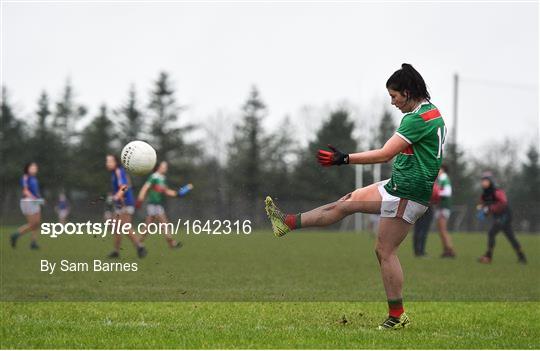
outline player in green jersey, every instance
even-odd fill
[[[140,190],[136,204],[138,209],[148,194],[147,212],[146,223],[147,225],[153,222],[162,223],[169,223],[163,205],[166,196],[173,197],[184,197],[193,187],[192,183],[182,187],[177,191],[170,189],[166,184],[166,174],[168,170],[168,163],[165,161],[161,161],[155,168],[153,172]],[[170,248],[179,248],[183,245],[172,238],[172,233],[166,232],[165,231],[164,236]],[[146,239],[146,233],[142,233],[142,240]],[[164,229],[168,229],[167,225]]]
[[[389,308],[389,316],[378,328],[382,330],[403,328],[410,322],[404,311],[402,298],[403,273],[397,254],[398,247],[406,236],[410,228],[425,212],[431,196],[433,185],[441,165],[443,145],[446,133],[445,124],[438,109],[432,104],[424,81],[420,74],[409,64],[403,64],[402,68],[392,74],[386,85],[392,104],[405,114],[396,132],[385,144],[382,148],[358,153],[347,154],[330,145],[330,151],[319,150],[318,161],[324,167],[347,164],[371,164],[387,162],[396,157],[392,167],[391,178],[356,190],[334,202],[300,214],[283,214],[270,197],[266,197],[266,210],[276,236],[282,236],[295,229],[326,226],[337,222],[347,216],[357,212],[375,214],[381,214],[375,250],[379,263]]]
[[[435,217],[437,220],[437,224],[443,248],[442,258],[454,258],[456,255],[453,246],[451,238],[448,232],[447,225],[451,212],[451,204],[452,188],[450,179],[447,173],[448,169],[446,165],[442,164],[436,181],[438,185],[437,188],[438,189],[439,201],[436,206]]]

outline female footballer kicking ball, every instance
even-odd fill
[[[29,162],[24,167],[24,173],[21,178],[22,194],[22,198],[20,202],[20,207],[27,220],[27,224],[20,227],[11,235],[10,239],[12,248],[15,248],[18,240],[22,235],[28,232],[32,231],[31,243],[30,248],[34,250],[40,249],[37,243],[38,230],[41,222],[41,205],[43,205],[44,201],[41,195],[38,179],[37,180],[38,166],[36,162]]]
[[[168,170],[168,163],[165,161],[161,161],[155,168],[153,172],[141,189],[138,196],[136,204],[136,208],[140,208],[148,193],[148,198],[146,223],[147,225],[153,222],[164,223],[168,223],[169,222],[163,206],[164,195],[172,197],[183,197],[194,188],[192,184],[188,184],[182,187],[177,191],[171,189],[167,187],[165,178]],[[182,247],[182,244],[173,239],[171,233],[164,233],[167,242],[170,248],[178,248]],[[141,240],[142,242],[146,237],[146,233],[142,233]]]
[[[441,165],[443,144],[446,132],[444,122],[439,111],[432,103],[424,81],[420,74],[409,64],[403,64],[400,69],[393,73],[386,83],[386,87],[391,98],[391,103],[405,114],[396,133],[388,140],[382,148],[359,153],[345,154],[329,144],[330,151],[318,150],[318,162],[325,167],[346,164],[370,164],[387,162],[397,156],[393,164],[391,178],[356,190],[331,203],[304,213],[296,214],[283,214],[276,206],[270,197],[266,198],[266,211],[272,223],[273,231],[276,236],[282,236],[293,230],[308,227],[320,227],[330,225],[356,212],[381,214],[375,250],[379,263],[389,308],[389,316],[378,328],[382,330],[403,328],[411,322],[404,311],[402,299],[403,273],[397,254],[397,249],[406,236],[410,228],[425,212],[431,196],[433,185]]]
[[[106,169],[111,172],[111,178],[113,194],[112,195],[115,207],[115,219],[119,220],[122,224],[127,223],[131,223],[135,204],[131,185],[126,172],[115,155],[106,155]],[[132,230],[127,234],[135,246],[139,257],[142,258],[146,256],[147,251],[135,234],[133,230]],[[114,237],[114,251],[108,255],[109,258],[118,258],[122,239],[122,234],[117,233]]]

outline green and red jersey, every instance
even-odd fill
[[[452,188],[450,180],[446,173],[442,173],[437,177],[437,182],[439,189],[439,194],[440,198],[439,207],[449,209],[451,208],[451,204]]]
[[[153,204],[162,204],[164,199],[163,191],[166,186],[165,180],[165,176],[157,172],[151,174],[146,183],[150,185],[148,193],[148,203]]]
[[[405,140],[409,145],[406,149],[397,156],[393,164],[391,179],[385,186],[386,191],[390,194],[398,197],[412,200],[427,206],[431,197],[433,186],[443,159],[443,145],[446,135],[446,129],[444,121],[438,109],[429,102],[423,102],[415,111],[405,114],[397,130],[396,134]]]

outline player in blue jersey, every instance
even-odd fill
[[[39,182],[36,176],[38,172],[38,165],[34,162],[29,162],[24,167],[24,173],[21,178],[22,196],[20,203],[20,207],[27,220],[28,223],[18,228],[16,232],[11,235],[11,245],[14,249],[18,240],[21,236],[28,232],[32,232],[30,249],[38,249],[37,241],[38,231],[41,221],[41,206],[44,202],[40,192]]]
[[[57,212],[58,218],[59,223],[64,224],[65,224],[69,215],[70,209],[69,203],[65,194],[63,192],[59,194],[59,196],[58,201],[56,206],[55,207],[55,211]]]
[[[121,221],[121,223],[131,223],[133,214],[135,209],[135,203],[131,183],[125,170],[121,165],[118,158],[114,155],[110,154],[106,156],[106,169],[111,172],[112,191],[115,210],[115,214],[114,218]],[[135,234],[133,230],[130,230],[128,236],[136,247],[138,256],[141,258],[145,257],[147,253],[146,249]],[[121,245],[122,234],[116,234],[114,237],[114,251],[109,256],[109,258],[118,258]]]

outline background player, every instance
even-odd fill
[[[105,222],[110,219],[114,219],[115,206],[114,205],[113,195],[112,193],[108,193],[105,197],[104,204],[104,208],[103,219]]]
[[[186,195],[193,188],[193,184],[188,184],[177,191],[170,189],[166,184],[166,174],[168,170],[168,164],[166,161],[162,161],[156,165],[153,173],[150,176],[139,192],[136,207],[139,208],[148,193],[148,198],[146,223],[147,225],[153,222],[164,223],[168,223],[169,222],[163,206],[164,199],[164,195],[172,197],[181,197]],[[164,234],[167,242],[170,248],[180,248],[183,244],[174,240],[171,233],[166,232]],[[147,233],[142,233],[141,240],[145,239]],[[168,228],[166,225],[165,227],[166,231]]]
[[[479,262],[484,263],[491,263],[495,246],[495,238],[498,232],[502,230],[505,235],[516,252],[518,258],[518,262],[524,264],[528,262],[515,235],[512,226],[512,216],[510,207],[509,207],[505,192],[501,189],[497,187],[493,176],[490,172],[486,172],[482,175],[481,184],[483,191],[477,208],[481,219],[485,216],[491,214],[493,217],[493,222],[491,227],[488,232],[488,248],[484,256],[480,257]]]
[[[436,181],[437,185],[438,195],[439,200],[436,205],[435,216],[443,248],[442,258],[453,258],[456,256],[451,237],[448,232],[447,227],[448,220],[451,214],[451,206],[452,186],[447,172],[448,170],[447,166],[443,164],[441,167]]]
[[[30,248],[35,250],[40,248],[37,244],[37,238],[41,220],[41,207],[44,203],[44,200],[41,195],[38,179],[37,180],[38,166],[36,162],[30,162],[25,165],[23,170],[24,174],[21,178],[22,198],[20,201],[20,208],[27,221],[27,224],[20,226],[11,236],[11,245],[14,249],[18,240],[21,236],[28,232],[32,232]]]
[[[414,226],[413,235],[413,245],[414,255],[417,257],[423,257],[427,255],[425,249],[427,239],[431,226],[434,216],[435,207],[439,200],[439,190],[437,182],[434,182],[432,194],[428,207],[424,215],[417,220]]]
[[[432,192],[433,185],[442,161],[442,149],[446,131],[445,124],[439,111],[431,102],[423,77],[409,64],[403,64],[401,69],[393,73],[386,83],[386,87],[391,98],[391,103],[405,114],[396,133],[389,139],[381,149],[351,154],[344,153],[329,145],[331,151],[319,150],[318,157],[319,163],[325,167],[346,164],[370,164],[387,162],[397,155],[392,167],[391,179],[358,189],[344,196],[339,200],[304,213],[284,215],[275,205],[270,197],[266,197],[266,211],[271,221],[275,235],[282,236],[295,229],[326,226],[337,222],[349,215],[357,212],[381,214],[375,250],[378,258],[389,307],[389,316],[378,328],[383,330],[401,328],[409,324],[409,318],[404,312],[402,297],[403,273],[397,254],[397,249],[406,236],[411,226],[426,211]]]
[[[59,195],[58,201],[56,206],[55,207],[55,211],[57,212],[58,218],[59,223],[64,224],[66,223],[70,210],[66,195],[62,191]]]
[[[118,159],[115,155],[106,155],[106,169],[111,172],[112,192],[112,196],[115,207],[115,218],[120,220],[123,223],[131,223],[135,204],[130,181],[125,170],[121,165]],[[136,247],[139,258],[145,257],[147,253],[146,249],[136,236],[133,230],[131,230],[128,235],[131,240]],[[109,254],[108,258],[118,258],[123,234],[117,234],[114,237],[114,251]]]

